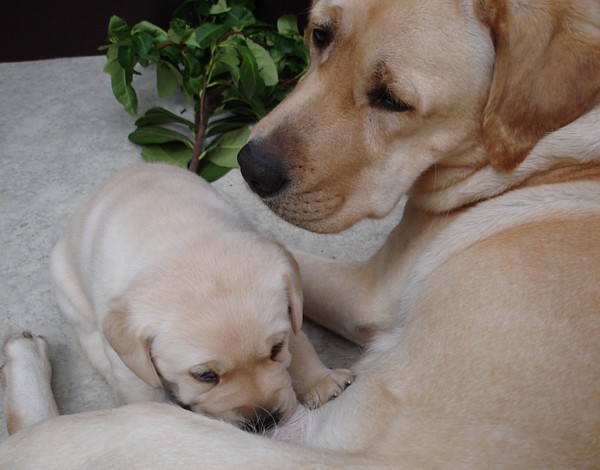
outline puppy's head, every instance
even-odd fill
[[[289,96],[257,125],[248,143],[238,157],[242,174],[249,184],[275,212],[292,223],[317,232],[336,232],[363,218],[385,216],[404,194],[430,190],[454,182],[436,180],[435,168],[452,168],[455,180],[489,163],[499,171],[507,171],[518,165],[541,136],[568,123],[599,101],[600,42],[589,21],[597,21],[598,10],[585,11],[586,0],[513,2],[506,0],[315,0],[306,33],[312,55],[309,70]],[[433,175],[426,183],[420,177]]]
[[[148,383],[156,387],[164,386],[174,401],[194,411],[210,415],[233,423],[245,429],[259,431],[288,418],[294,412],[297,402],[288,372],[291,361],[289,346],[290,339],[302,326],[302,291],[297,263],[289,253],[278,244],[262,240],[240,241],[235,251],[249,254],[243,260],[221,252],[197,258],[192,252],[187,260],[160,267],[160,271],[143,277],[114,303],[114,308],[105,321],[105,335],[112,346],[131,370]]]

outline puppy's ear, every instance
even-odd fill
[[[161,388],[162,384],[150,357],[150,347],[151,337],[140,332],[134,331],[130,319],[130,314],[124,301],[120,299],[113,304],[113,308],[105,319],[103,327],[105,336],[112,347],[131,371],[144,381],[154,387]]]
[[[288,259],[288,263],[291,269],[283,275],[286,283],[289,305],[290,320],[292,325],[293,332],[296,333],[301,329],[303,317],[303,292],[299,266],[296,260],[291,253],[284,248],[284,253]]]
[[[597,33],[598,10],[596,2],[572,2],[550,1],[510,2],[506,0],[477,0],[475,4],[479,17],[490,29],[496,52],[495,68],[488,101],[484,112],[483,129],[484,143],[492,165],[497,170],[509,171],[517,167],[540,139],[545,135],[571,122],[594,107],[600,100],[600,37]],[[590,12],[583,9],[585,4],[591,5]]]

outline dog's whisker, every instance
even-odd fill
[[[259,405],[255,405],[252,409],[254,416],[254,420],[245,420],[244,425],[245,429],[255,433],[264,434],[279,423],[280,419],[279,414],[280,414],[279,410],[272,411]]]

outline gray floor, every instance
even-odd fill
[[[27,329],[46,336],[52,346],[53,385],[61,412],[69,413],[115,406],[110,390],[84,358],[74,337],[60,315],[51,292],[48,273],[48,254],[72,213],[88,194],[118,169],[140,161],[139,148],[127,141],[127,134],[133,130],[133,119],[123,111],[112,96],[109,77],[102,73],[103,57],[91,57],[0,65],[0,232],[2,251],[0,294],[2,305],[0,312],[0,339]],[[215,184],[219,189],[229,194],[241,205],[260,231],[288,244],[328,256],[349,259],[364,259],[380,244],[399,217],[400,209],[383,221],[362,223],[341,235],[320,236],[294,228],[274,216],[248,191],[237,169]],[[326,364],[337,367],[352,364],[359,352],[357,347],[313,325],[307,324],[306,329]],[[140,111],[156,104],[152,79],[147,75],[138,79]],[[4,416],[0,411],[0,441],[6,437]],[[176,112],[186,107],[185,103],[172,102],[171,106]]]

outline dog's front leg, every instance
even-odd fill
[[[399,316],[402,292],[410,271],[419,255],[434,240],[437,233],[452,220],[452,216],[438,217],[421,211],[410,202],[406,204],[401,222],[389,235],[383,246],[366,262],[345,262],[321,257],[296,250],[291,250],[300,267],[304,297],[304,314],[319,324],[358,344],[367,345],[380,333],[389,330],[391,325],[397,325],[403,321]]]
[[[367,344],[377,332],[385,328],[388,317],[387,313],[381,312],[377,305],[377,283],[374,277],[378,274],[372,270],[371,263],[344,262],[325,258],[296,250],[292,250],[294,256],[299,263],[303,286],[304,302],[304,314],[313,321],[354,342],[361,345]]]
[[[321,362],[314,348],[307,337],[301,330],[290,339],[290,352],[292,356],[292,360],[289,370],[293,387],[300,403],[311,408],[315,408],[336,397],[353,381],[353,375],[351,371],[346,369],[330,369]]]
[[[50,386],[51,370],[49,359],[49,350],[47,342],[43,337],[26,332],[10,338],[5,343],[3,351],[7,361],[0,370],[0,377],[4,392],[4,408],[9,434],[13,434],[23,428],[58,415],[58,409]]]

